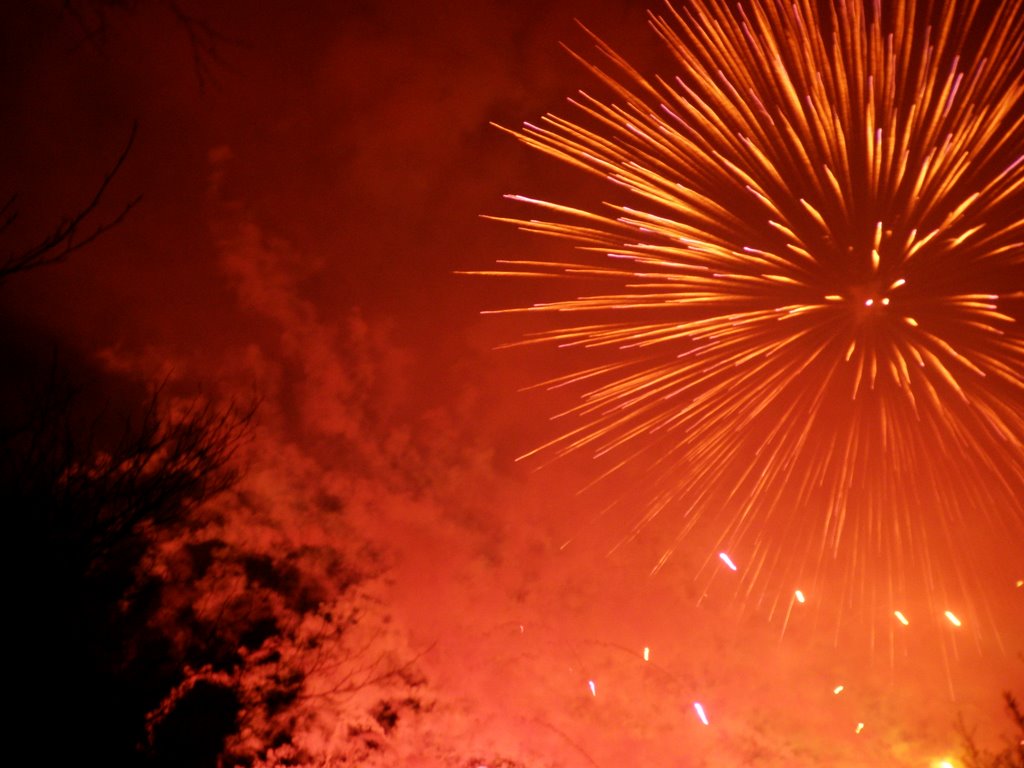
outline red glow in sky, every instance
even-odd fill
[[[266,554],[290,548],[371,558],[381,578],[363,593],[365,645],[414,662],[423,708],[403,715],[366,764],[550,766],[930,766],[958,752],[957,713],[991,743],[1004,731],[1001,691],[1024,693],[1024,546],[979,521],[962,541],[964,557],[928,563],[937,573],[965,574],[972,587],[969,603],[952,594],[896,589],[905,600],[861,603],[862,594],[840,594],[829,603],[811,580],[789,579],[771,599],[746,588],[748,575],[767,559],[756,547],[733,549],[706,531],[678,541],[673,506],[633,531],[651,503],[643,471],[630,467],[595,487],[595,463],[583,454],[515,460],[562,433],[576,393],[531,387],[580,364],[573,350],[498,347],[547,328],[541,318],[480,313],[576,296],[572,281],[495,280],[456,274],[491,269],[497,260],[575,261],[571,244],[529,236],[480,215],[524,216],[512,193],[594,207],[611,194],[599,180],[563,167],[497,130],[568,110],[564,100],[595,83],[558,45],[561,41],[589,56],[594,44],[574,22],[577,17],[647,74],[672,72],[640,8],[629,2],[396,3],[195,3],[194,13],[223,35],[200,85],[189,36],[162,2],[103,10],[104,35],[90,40],[57,1],[4,11],[0,195],[17,192],[20,217],[12,236],[27,241],[88,199],[137,121],[138,139],[98,211],[108,218],[137,193],[144,199],[124,222],[66,263],[0,285],[6,328],[62,344],[100,366],[224,400],[261,397],[260,422],[245,450],[244,517],[223,506],[217,536]],[[330,699],[295,731],[311,755],[343,754],[347,730],[386,695],[372,685],[341,705]],[[328,663],[310,677],[321,693],[338,684]],[[1020,321],[1022,285],[1008,285],[1006,311]],[[1021,531],[1018,508],[1004,529]],[[89,18],[104,3],[81,3]],[[668,546],[675,555],[652,574]]]

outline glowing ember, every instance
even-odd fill
[[[798,602],[802,604],[805,603],[805,596],[801,590],[795,590],[795,597]]]
[[[733,571],[738,571],[737,567],[730,558],[724,551],[719,554],[720,559]]]
[[[895,616],[898,621],[905,626],[909,625],[909,621],[901,611],[897,610],[893,612]]]
[[[702,704],[698,702],[694,702],[694,705],[693,705],[698,717],[705,726],[709,725],[709,722],[704,710]]]
[[[953,626],[960,627],[962,624],[958,617],[951,611],[947,610],[944,614]]]
[[[844,689],[844,685],[838,685],[833,689],[833,693],[836,695],[840,694]]]

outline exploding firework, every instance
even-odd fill
[[[1021,0],[986,6],[977,0],[947,2],[810,0],[691,0],[649,20],[674,60],[675,76],[646,78],[596,36],[591,36],[609,71],[578,57],[607,95],[579,93],[575,120],[552,115],[512,133],[532,148],[609,181],[619,199],[592,210],[515,195],[511,198],[543,210],[541,219],[509,219],[525,230],[574,241],[579,255],[570,262],[514,261],[486,274],[559,277],[590,287],[584,294],[516,310],[577,318],[527,339],[593,354],[593,363],[546,383],[581,387],[580,401],[564,415],[577,423],[540,450],[558,455],[585,450],[614,466],[643,466],[654,492],[640,526],[660,514],[673,519],[680,538],[699,528],[714,531],[715,544],[741,558],[748,592],[767,577],[811,589],[839,574],[845,602],[888,600],[888,614],[908,590],[924,589],[936,599],[966,594],[971,569],[956,552],[976,528],[1019,537],[1024,529],[1024,336],[1019,322],[1024,294],[1024,11]]]

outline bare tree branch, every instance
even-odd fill
[[[1008,738],[1005,748],[995,754],[979,747],[975,737],[975,729],[968,727],[962,717],[958,717],[956,730],[962,741],[963,757],[965,768],[1024,768],[1024,712],[1011,692],[1007,691],[1002,695],[1010,718],[1018,732]]]
[[[176,0],[158,0],[155,4],[170,13],[184,33],[188,42],[200,91],[205,91],[207,84],[217,85],[216,69],[228,68],[220,52],[223,45],[240,46],[241,42],[228,36],[204,19],[186,9]],[[138,10],[141,3],[137,0],[64,0],[63,5],[64,10],[81,30],[84,42],[100,46],[105,45],[110,25],[109,15],[112,10],[124,14]]]
[[[137,196],[128,202],[114,218],[98,225],[92,232],[80,237],[80,230],[97,208],[111,183],[124,164],[137,136],[137,124],[133,124],[128,140],[111,169],[107,172],[89,202],[74,215],[61,221],[52,232],[36,244],[26,249],[3,256],[0,260],[0,282],[12,275],[65,261],[71,254],[84,248],[108,231],[120,224],[142,197]],[[14,206],[17,196],[12,196],[0,209],[0,233],[4,232],[17,218],[17,210]]]
[[[215,74],[216,67],[224,68],[227,66],[220,52],[219,45],[226,43],[237,46],[239,41],[228,37],[205,20],[184,11],[175,0],[168,0],[166,6],[186,33],[192,54],[194,70],[198,81],[200,91],[204,91],[208,82],[217,85]]]

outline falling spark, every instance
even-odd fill
[[[588,681],[588,686],[592,695],[592,696],[596,697],[596,684],[594,680]]]
[[[910,625],[908,620],[901,611],[897,610],[893,612],[898,621],[905,626]]]
[[[564,278],[582,287],[563,297],[506,311],[548,315],[554,324],[526,339],[593,356],[594,361],[545,383],[581,387],[579,402],[560,415],[577,420],[561,435],[526,455],[586,453],[609,465],[602,478],[629,464],[650,472],[651,507],[679,509],[681,535],[698,529],[747,552],[777,550],[743,577],[790,579],[813,563],[859,585],[867,605],[895,582],[967,590],[970,574],[931,575],[968,518],[1020,538],[1024,531],[1024,381],[1024,325],[1020,305],[1024,126],[1024,52],[1020,31],[1024,0],[860,3],[841,0],[687,0],[686,11],[650,15],[650,25],[676,60],[673,76],[648,80],[596,35],[599,64],[577,57],[611,95],[607,100],[582,92],[571,101],[575,119],[551,114],[512,133],[533,149],[605,180],[614,198],[593,210],[521,195],[509,196],[537,213],[507,220],[526,231],[569,241],[578,248],[572,260],[517,260],[481,274]]]
[[[1024,587],[1024,580],[1017,580],[1016,583],[1016,587],[1019,588]]]
[[[648,661],[650,656],[649,647],[644,647],[643,652],[643,658],[645,662]]]
[[[855,729],[855,734],[860,734],[863,730],[865,726],[866,725],[862,722],[858,722],[858,723]]]
[[[836,695],[840,694],[844,689],[844,685],[838,685],[833,689],[833,693]]]
[[[805,603],[805,597],[801,590],[795,590],[795,597],[798,602],[802,604]]]
[[[729,568],[733,571],[737,571],[737,567],[730,558],[725,552],[721,552],[719,555],[720,558],[726,565]]]
[[[709,722],[704,710],[702,704],[698,702],[694,702],[694,705],[693,705],[698,717],[705,726],[709,725]]]
[[[944,614],[951,624],[957,627],[963,626],[960,620],[952,611],[947,610]]]

